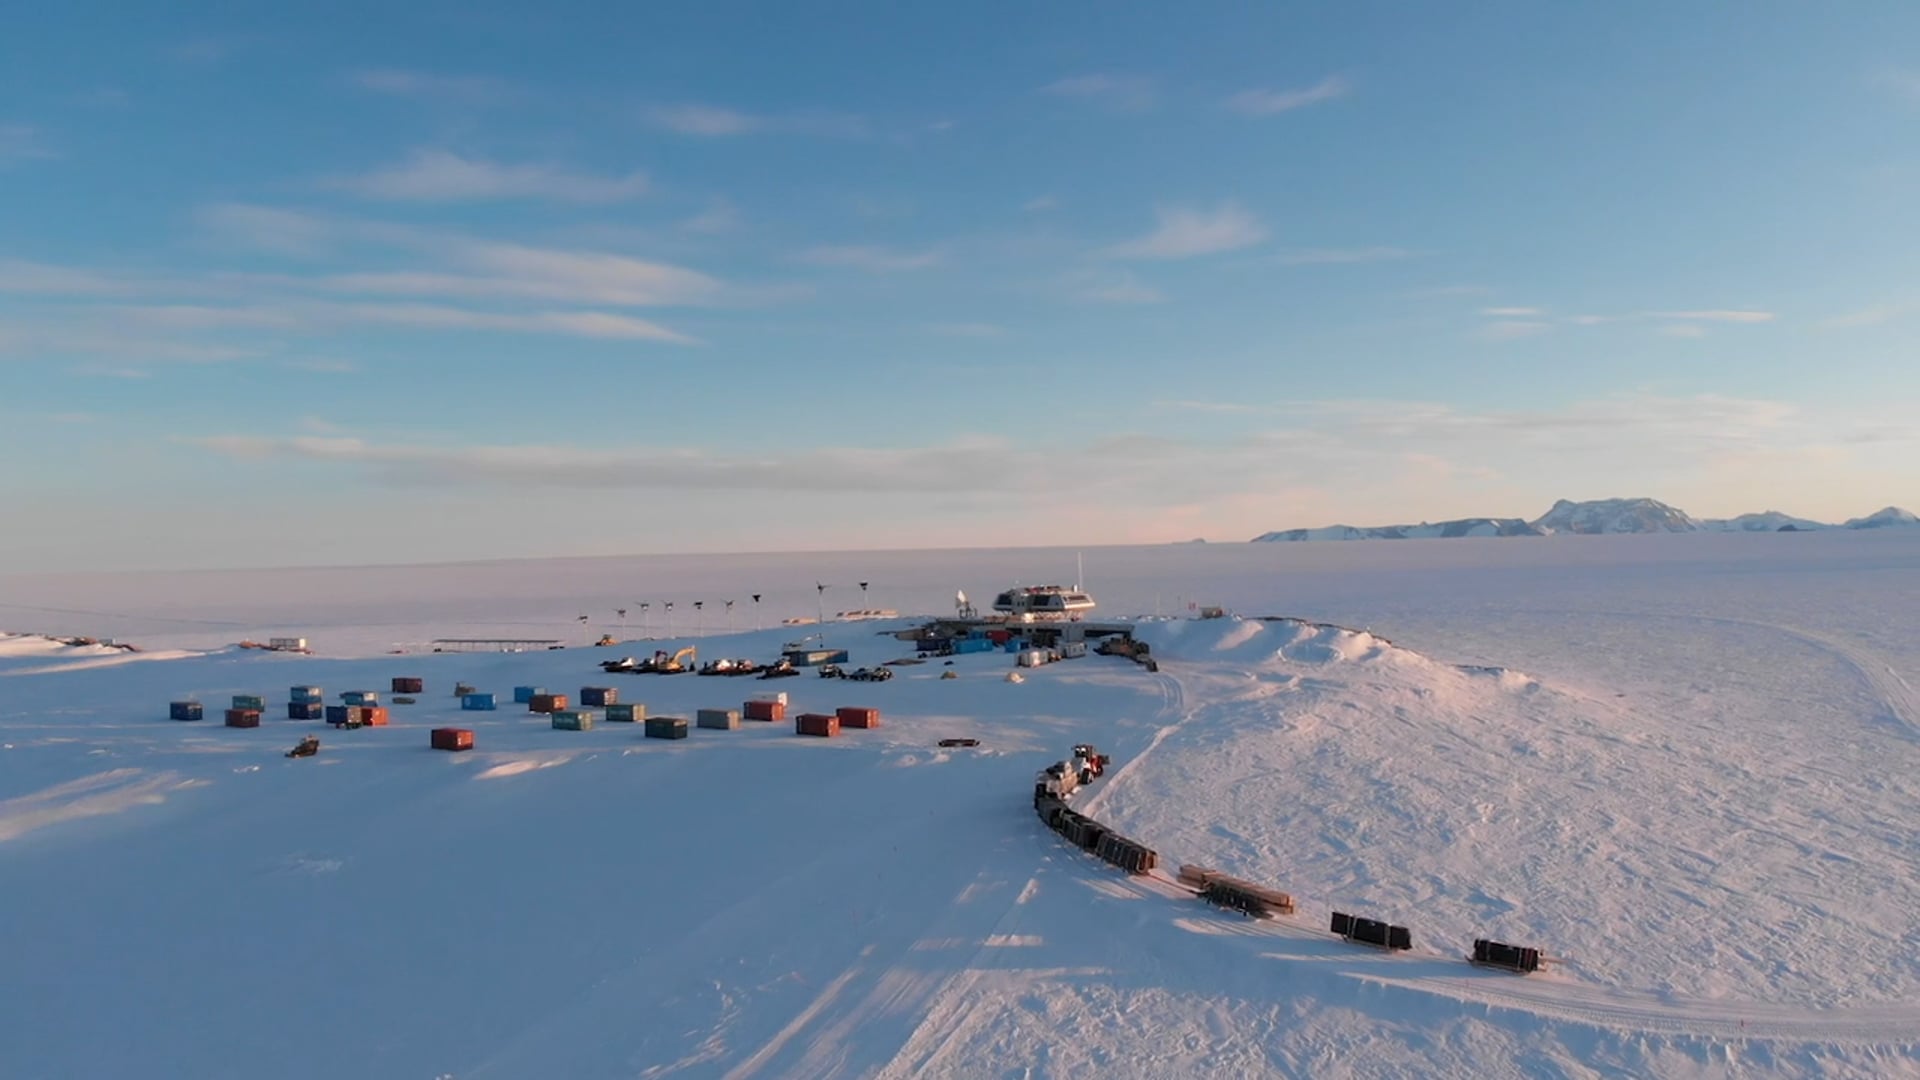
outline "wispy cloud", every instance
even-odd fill
[[[613,177],[580,172],[552,164],[500,164],[440,150],[417,150],[402,163],[366,174],[329,178],[325,186],[380,200],[444,202],[519,199],[532,199],[591,204],[619,202],[641,196],[648,188],[647,174],[637,171]]]
[[[680,228],[688,232],[706,235],[714,235],[735,232],[743,226],[743,218],[737,207],[725,199],[716,199],[703,211],[681,222]]]
[[[1480,315],[1497,318],[1532,318],[1541,316],[1546,313],[1541,309],[1533,307],[1487,307],[1480,310]]]
[[[487,77],[442,75],[402,69],[371,69],[352,72],[347,76],[352,85],[372,93],[418,100],[474,105],[501,102],[517,96],[517,91],[505,81]]]
[[[1040,196],[1029,200],[1022,205],[1021,210],[1030,213],[1034,213],[1052,210],[1058,208],[1059,202],[1055,196]]]
[[[932,332],[942,336],[981,339],[992,339],[1002,337],[1006,334],[1004,328],[993,324],[978,322],[935,323],[928,328]]]
[[[862,139],[872,136],[872,127],[862,116],[822,111],[805,111],[777,114],[758,114],[712,104],[682,103],[654,106],[644,110],[643,119],[654,127],[689,136],[719,138],[758,134],[782,134],[849,139]]]
[[[1155,102],[1157,94],[1153,81],[1143,77],[1108,74],[1088,74],[1060,79],[1041,88],[1042,93],[1057,97],[1093,102],[1124,111],[1141,111],[1151,107]]]
[[[259,305],[226,307],[167,305],[121,308],[116,313],[135,323],[170,329],[199,330],[222,329],[322,329],[346,323],[354,323],[420,329],[497,331],[609,340],[652,341],[677,344],[696,344],[693,339],[644,319],[616,313],[584,310],[516,312],[481,311],[422,303],[352,303],[301,300]]]
[[[938,251],[900,251],[883,247],[863,245],[825,245],[807,249],[796,256],[800,261],[816,266],[854,269],[877,273],[923,269],[941,264],[942,258]]]
[[[201,207],[195,213],[195,222],[216,242],[271,254],[312,258],[325,252],[333,246],[339,230],[328,222],[307,214],[251,204],[223,203]]]
[[[104,296],[129,293],[137,290],[141,285],[136,280],[98,271],[86,270],[21,260],[0,258],[0,293],[64,296]]]
[[[1849,312],[1826,320],[1824,325],[1830,328],[1852,328],[1882,324],[1906,318],[1920,311],[1920,300],[1907,300],[1882,304]]]
[[[51,159],[58,156],[42,142],[37,127],[19,123],[0,123],[0,170],[27,161]]]
[[[210,65],[220,62],[239,51],[244,43],[242,39],[235,37],[202,36],[179,41],[166,47],[163,52],[169,59],[181,63],[199,65]]]
[[[1660,333],[1665,336],[1686,339],[1698,339],[1706,336],[1706,329],[1696,324],[1688,323],[1680,323],[1661,327]]]
[[[1157,211],[1158,226],[1146,235],[1111,248],[1106,252],[1110,257],[1126,259],[1183,259],[1245,248],[1264,242],[1268,230],[1251,214],[1234,202],[1223,202],[1211,208],[1165,207]]]
[[[1753,324],[1770,322],[1776,319],[1775,313],[1762,310],[1712,309],[1706,310],[1644,312],[1646,317],[1658,319],[1700,322],[1711,322]]]
[[[1256,116],[1273,115],[1344,97],[1352,88],[1348,80],[1339,76],[1329,76],[1308,87],[1284,90],[1250,89],[1234,95],[1226,100],[1225,106],[1233,111]]]
[[[1538,336],[1551,330],[1551,324],[1543,321],[1519,320],[1502,320],[1489,323],[1482,327],[1480,333],[1483,338],[1494,341],[1511,341]]]
[[[1168,298],[1161,291],[1142,282],[1131,273],[1117,272],[1083,271],[1068,275],[1066,285],[1076,299],[1094,303],[1122,305],[1147,305],[1165,302]]]
[[[1920,71],[1902,68],[1884,70],[1879,75],[1878,81],[1897,95],[1913,103],[1920,104]]]
[[[1312,249],[1296,249],[1282,252],[1275,256],[1275,261],[1286,265],[1359,264],[1402,260],[1415,257],[1416,253],[1404,248],[1385,246],[1368,247]]]

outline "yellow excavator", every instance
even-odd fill
[[[663,650],[656,651],[650,663],[644,670],[664,674],[682,673],[693,669],[696,656],[696,648],[688,645],[670,656]]]

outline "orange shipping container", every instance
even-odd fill
[[[783,702],[768,700],[751,700],[744,703],[743,714],[745,719],[758,721],[779,722],[786,718],[786,707]]]
[[[880,715],[878,709],[861,707],[842,707],[837,710],[837,718],[842,727],[850,728],[871,729],[880,727]]]
[[[432,730],[430,737],[432,748],[453,751],[467,750],[473,748],[473,733],[470,729],[448,728],[437,728]]]
[[[569,704],[568,696],[562,694],[534,694],[529,704],[530,711],[536,713],[550,713],[567,709]]]
[[[256,728],[260,726],[261,711],[252,709],[230,709],[226,711],[225,723],[227,727],[238,728]]]
[[[368,726],[387,726],[389,722],[389,711],[387,707],[379,706],[375,707],[362,707],[362,723]]]
[[[840,724],[838,716],[825,714],[803,713],[796,716],[796,734],[823,737],[833,737],[840,735]]]

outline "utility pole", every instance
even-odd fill
[[[757,593],[752,595],[752,599],[754,604],[754,616],[755,622],[754,626],[756,631],[762,629],[760,606],[762,594]]]
[[[693,605],[696,611],[696,636],[703,636],[704,632],[703,611],[704,601],[695,601]]]
[[[639,602],[638,605],[642,615],[642,637],[650,637],[650,629],[649,602]]]
[[[730,636],[733,632],[734,628],[733,619],[734,600],[730,599],[724,601],[727,619],[727,631]]]
[[[870,610],[868,600],[868,592],[869,582],[865,581],[858,582],[862,597],[862,610]]]
[[[825,622],[824,611],[824,593],[827,587],[823,584],[816,582],[818,609],[818,617],[817,621],[821,628],[821,632],[823,635]]]
[[[666,637],[670,639],[673,637],[672,621],[671,616],[673,608],[673,603],[669,601],[664,603],[666,630]]]

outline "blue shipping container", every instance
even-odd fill
[[[203,709],[201,704],[197,702],[171,702],[170,707],[170,718],[177,721],[195,721],[203,719]]]
[[[295,686],[290,689],[290,702],[298,704],[313,704],[323,702],[323,692],[320,687],[312,686]]]
[[[371,691],[348,691],[341,695],[344,704],[350,706],[377,706],[379,702],[379,696],[377,692]]]
[[[533,686],[516,686],[512,695],[514,702],[520,704],[530,704],[535,696],[545,693],[544,688]]]
[[[495,693],[474,693],[463,695],[461,706],[463,710],[472,711],[491,711],[497,709]]]

